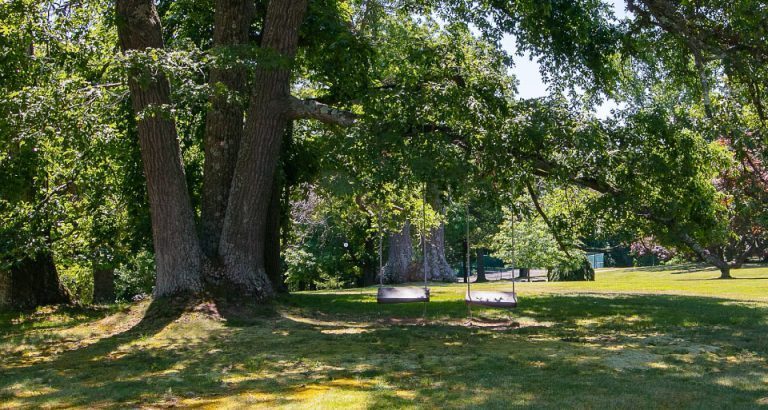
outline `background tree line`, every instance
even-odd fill
[[[189,0],[46,1],[12,0],[0,6],[2,69],[0,188],[0,294],[4,305],[28,306],[77,300],[113,300],[151,291],[155,296],[210,293],[263,301],[286,289],[373,284],[377,279],[379,241],[384,249],[385,280],[404,281],[419,276],[419,250],[424,248],[429,278],[449,281],[467,229],[475,250],[533,258],[543,267],[566,272],[584,267],[583,252],[612,249],[645,239],[718,267],[724,277],[747,260],[766,258],[766,173],[764,12],[756,2],[705,2],[628,1],[629,18],[615,19],[610,5],[598,1],[440,2]],[[503,35],[514,35],[518,49],[537,58],[550,85],[550,97],[526,100],[516,97],[516,79],[507,71],[513,59],[499,45]],[[593,108],[607,97],[621,103],[609,119],[595,118]],[[510,242],[511,221],[529,241]]]

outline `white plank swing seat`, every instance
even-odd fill
[[[430,293],[428,288],[416,287],[379,287],[377,295],[377,303],[382,304],[414,303],[423,302],[429,302],[430,298]]]
[[[507,308],[513,308],[517,307],[517,297],[515,292],[497,291],[468,291],[465,296],[465,303],[473,305],[478,305],[490,307]]]

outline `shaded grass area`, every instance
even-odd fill
[[[374,288],[353,291],[301,293],[282,298],[274,307],[242,310],[221,320],[201,308],[178,316],[155,314],[149,302],[97,309],[52,309],[33,315],[6,314],[0,317],[0,407],[241,407],[330,408],[464,407],[617,408],[753,408],[768,405],[768,304],[760,301],[765,295],[751,289],[742,295],[738,283],[763,281],[717,281],[725,293],[739,293],[742,301],[671,293],[707,293],[708,280],[677,281],[684,276],[694,279],[712,272],[625,270],[599,273],[597,283],[526,283],[519,287],[520,307],[510,315],[520,326],[467,326],[462,284],[434,286],[430,305],[376,305]],[[482,323],[507,321],[507,311],[487,308],[473,309]],[[648,286],[663,294],[619,294],[628,284]],[[764,267],[733,272],[740,276],[768,276]],[[479,287],[505,287],[509,284],[486,284]],[[646,287],[629,291],[653,293]]]

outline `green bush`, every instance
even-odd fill
[[[557,267],[548,272],[548,281],[595,281],[595,274],[594,270],[589,262],[585,257],[580,259],[573,259],[563,262]]]
[[[115,289],[117,300],[130,300],[139,295],[144,295],[151,294],[154,285],[156,273],[154,255],[148,251],[142,251],[128,258],[127,262],[119,265],[115,272]]]

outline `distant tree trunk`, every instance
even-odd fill
[[[464,282],[467,283],[469,279],[469,267],[467,262],[468,260],[468,251],[469,253],[467,239],[463,240],[462,257],[463,272]]]
[[[678,237],[704,261],[718,268],[721,272],[720,279],[731,279],[730,271],[731,267],[729,263],[703,247],[696,240],[686,233],[682,232],[678,232]]]
[[[6,308],[12,306],[11,284],[11,275],[10,271],[0,271],[0,309]]]
[[[477,277],[476,282],[487,282],[487,279],[485,275],[484,256],[484,249],[480,248],[477,248],[476,255],[477,260],[476,261],[476,265]]]
[[[12,267],[6,275],[5,284],[5,299],[8,306],[15,308],[29,308],[43,305],[65,303],[69,302],[68,294],[60,283],[52,254],[48,252],[41,252],[34,256],[26,258]]]
[[[384,267],[384,283],[401,283],[406,282],[409,278],[409,272],[413,259],[413,248],[411,236],[411,227],[410,222],[406,221],[401,231],[396,233],[390,233],[388,240],[388,253],[386,265]]]
[[[175,123],[167,114],[159,111],[171,106],[169,82],[164,75],[144,67],[130,67],[128,82],[134,112],[138,117],[138,135],[150,206],[157,275],[154,293],[157,297],[180,293],[197,292],[201,290],[201,251],[179,148]],[[163,48],[161,24],[153,0],[116,0],[118,34],[123,52]]]
[[[440,223],[437,227],[431,229],[426,239],[427,277],[431,280],[436,281],[455,281],[455,273],[446,260],[445,253],[444,224]]]
[[[431,229],[426,238],[426,262],[427,276],[430,280],[437,281],[455,281],[455,273],[447,261],[445,255],[444,223],[440,223],[439,225]],[[433,209],[439,212],[443,213],[443,208],[439,189],[434,185],[430,185],[427,199]]]
[[[218,259],[218,249],[240,142],[243,130],[244,110],[244,101],[247,94],[247,72],[245,67],[233,66],[232,62],[222,61],[215,64],[210,70],[209,84],[213,93],[209,99],[210,107],[206,117],[204,144],[205,157],[201,207],[201,243],[203,250],[208,257],[214,260]],[[215,9],[213,43],[214,50],[220,55],[226,53],[226,49],[245,44],[249,41],[249,29],[254,13],[253,0],[215,0]]]
[[[361,286],[369,286],[376,283],[376,279],[378,267],[377,259],[372,259],[370,255],[376,255],[376,240],[373,238],[368,238],[364,244],[366,258],[364,258],[362,269],[363,276]],[[370,228],[371,224],[369,219],[368,228]]]
[[[281,199],[282,185],[277,177],[273,185],[272,194],[267,214],[267,219],[265,237],[265,253],[264,257],[266,273],[274,290],[279,293],[283,293],[287,292],[287,286],[284,279],[281,267],[281,246],[280,242],[281,238]]]
[[[307,6],[306,0],[271,0],[267,7],[262,34],[261,50],[283,57],[284,61],[257,66],[244,132],[241,141],[219,247],[219,253],[224,264],[223,277],[235,292],[261,300],[269,299],[274,293],[265,271],[264,254],[264,242],[267,220],[266,216],[271,199],[272,188],[284,130],[289,120],[288,111],[290,103],[291,63],[298,46],[298,34]]]
[[[113,267],[100,269],[98,268],[93,270],[93,281],[94,283],[93,298],[94,303],[111,303],[115,301],[114,269]]]
[[[32,255],[25,255],[15,264],[6,271],[0,271],[0,307],[5,306],[12,308],[32,308],[40,305],[66,303],[70,302],[69,295],[60,283],[52,254],[49,249],[43,249]],[[0,196],[13,203],[23,202],[34,203],[39,200],[41,189],[36,183],[36,174],[39,170],[40,164],[33,160],[25,162],[15,177],[19,178],[18,191],[10,192],[0,191]],[[16,139],[10,145],[11,156],[19,155],[22,151],[20,140]],[[43,238],[38,238],[50,244],[50,230],[46,229],[42,234]]]

